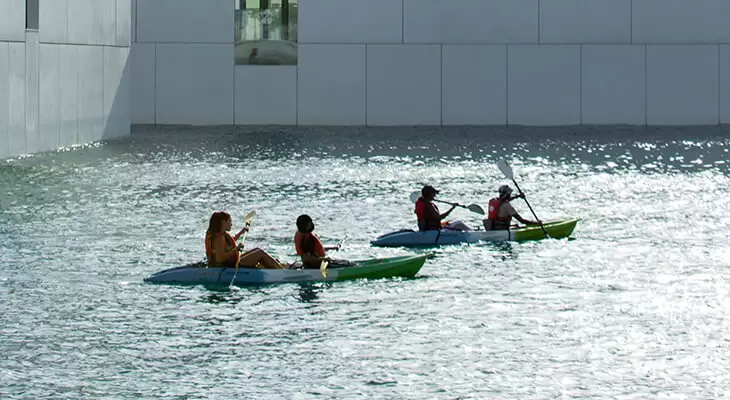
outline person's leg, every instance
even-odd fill
[[[458,220],[455,221],[452,221],[446,228],[453,230],[464,231],[472,230],[462,221]]]
[[[259,248],[255,248],[241,255],[241,260],[239,265],[247,267],[256,268],[259,263],[266,268],[271,269],[278,269],[282,268],[282,264],[280,263],[270,255],[263,250]]]

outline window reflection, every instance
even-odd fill
[[[236,0],[234,37],[235,47],[235,65],[297,65],[298,17],[298,0]]]

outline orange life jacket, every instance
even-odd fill
[[[214,251],[212,247],[213,236],[210,232],[206,232],[205,244],[206,254],[209,266],[218,266],[220,265],[216,265],[216,260]],[[224,238],[228,247],[225,251],[230,251],[236,247],[236,243],[234,237],[227,232],[224,232]],[[229,259],[223,262],[220,266],[227,266],[234,266],[238,260],[239,254],[237,250]]]
[[[296,252],[299,256],[306,254],[318,257],[325,257],[326,255],[324,247],[319,238],[313,233],[302,233],[297,231],[294,238]]]

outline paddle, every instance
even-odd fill
[[[514,174],[512,169],[505,160],[501,159],[497,161],[497,165],[500,170],[504,175],[506,177],[512,181],[520,194],[521,194],[527,205],[534,217],[538,222],[546,237],[546,238],[550,238],[550,237],[544,226],[541,221],[536,215],[534,211],[514,178]]]
[[[467,209],[473,212],[481,215],[485,215],[484,209],[480,206],[476,204],[471,204],[467,206],[462,205],[446,201],[434,199],[434,201],[459,207]],[[415,203],[421,196],[421,191],[413,191],[410,196],[410,200]]]
[[[256,211],[254,210],[249,212],[244,219],[244,227],[247,228],[251,227],[252,222],[256,215]],[[239,252],[239,256],[235,265],[235,272],[233,277],[229,285],[231,287],[236,278],[241,257]],[[248,232],[248,228],[244,233],[241,239],[240,245],[242,249]]]
[[[320,267],[320,271],[323,277],[327,278],[327,270],[328,262],[325,258],[321,263]],[[339,250],[339,249],[348,237],[347,235],[339,242],[334,250],[335,251]]]

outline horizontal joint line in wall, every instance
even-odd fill
[[[219,45],[229,45],[233,46],[235,43],[231,41],[223,42],[203,42],[169,41],[143,41],[137,40],[132,42],[133,43],[156,44],[203,44],[212,45],[210,44]]]
[[[414,42],[406,43],[376,42],[359,43],[351,42],[311,42],[307,43],[299,42],[299,45],[383,45],[399,46],[420,45],[500,45],[523,46],[546,45],[604,45],[608,46],[625,45],[625,46],[632,45],[665,45],[669,46],[686,45],[728,45],[730,42],[701,42],[663,43],[635,42],[539,42],[541,43],[533,42]],[[156,43],[168,43],[166,42],[153,42]]]
[[[70,45],[77,46],[96,47],[100,47],[121,48],[128,48],[131,46],[127,45],[121,45],[99,44],[91,44],[79,43],[57,42],[40,41],[37,43],[41,44],[56,45]]]

